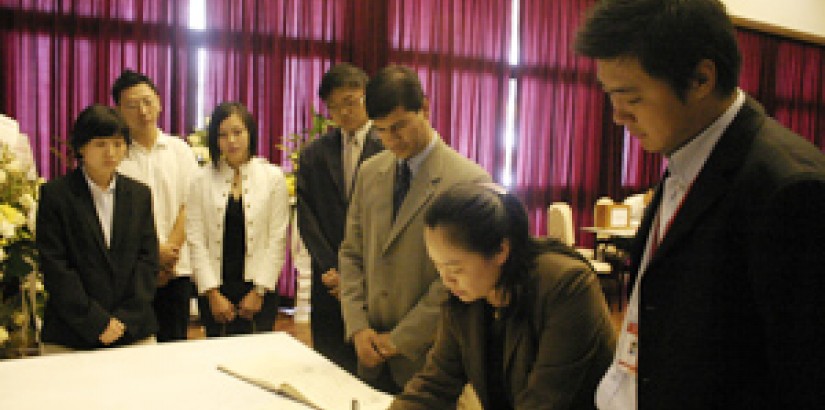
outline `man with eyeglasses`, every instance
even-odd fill
[[[424,214],[436,196],[457,184],[464,182],[489,182],[490,178],[486,171],[445,144],[430,124],[428,103],[416,73],[407,67],[391,66],[380,71],[368,84],[366,90],[366,109],[375,130],[387,150],[376,155],[363,164],[353,189],[344,239],[339,252],[339,267],[341,274],[341,301],[347,339],[354,342],[358,359],[358,375],[375,387],[390,393],[398,393],[410,377],[423,366],[426,354],[433,342],[441,306],[448,293],[426,251],[423,238]]]
[[[184,221],[184,204],[191,179],[198,168],[196,159],[191,149],[182,139],[165,134],[158,128],[157,121],[162,108],[156,86],[146,75],[130,70],[124,70],[112,85],[112,94],[117,109],[126,121],[133,142],[118,169],[120,173],[133,178],[150,187],[159,246],[160,269],[157,279],[157,289],[153,304],[159,327],[157,338],[159,342],[185,340],[187,336],[191,290],[191,272],[188,248],[185,242]]]
[[[319,96],[323,100],[332,119],[338,126],[309,144],[301,152],[297,175],[298,225],[302,239],[311,256],[312,264],[311,309],[311,329],[314,349],[354,375],[356,371],[356,354],[351,344],[345,343],[339,297],[338,249],[343,238],[346,212],[354,179],[360,163],[384,149],[372,129],[372,123],[368,120],[364,105],[364,91],[368,78],[361,69],[350,64],[342,63],[332,67],[323,77],[319,89]]]

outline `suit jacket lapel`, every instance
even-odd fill
[[[425,204],[429,202],[435,191],[435,189],[442,178],[441,173],[442,163],[440,154],[444,147],[442,146],[443,142],[439,141],[435,144],[437,144],[425,159],[420,166],[417,174],[413,176],[409,190],[399,210],[394,222],[392,222],[391,229],[383,250],[385,252],[394,240],[406,227],[417,213],[421,211]],[[393,180],[390,185],[394,184],[394,169],[395,163],[393,163],[393,172],[390,173]],[[390,191],[390,199],[393,195]]]
[[[367,134],[364,142],[364,146],[361,152],[358,162],[359,167],[366,159],[379,152],[383,150],[383,146],[373,130],[371,128]]]
[[[467,379],[474,383],[474,387],[479,398],[482,404],[486,405],[489,403],[487,382],[485,365],[487,360],[486,355],[487,348],[486,343],[486,335],[484,315],[484,309],[482,304],[487,302],[476,302],[462,310],[463,315],[456,315],[459,326],[466,326],[466,331],[464,334],[466,346],[463,350],[468,357],[463,361],[468,367],[466,371]]]
[[[726,194],[736,172],[740,167],[754,134],[751,129],[758,125],[757,117],[761,108],[754,101],[749,98],[732,123],[725,131],[689,190],[681,207],[675,215],[670,226],[649,263],[651,267],[689,235],[697,226],[704,213]]]
[[[94,237],[98,252],[103,255],[111,267],[112,265],[108,249],[105,243],[102,229],[93,200],[90,188],[81,169],[77,167],[72,173],[70,178],[72,191],[75,197],[75,208],[78,212],[79,218],[83,221],[85,226],[91,231]]]
[[[342,149],[342,140],[343,136],[340,129],[335,129],[329,137],[331,138],[333,143],[329,145],[325,153],[325,157],[328,168],[334,184],[341,199],[347,204],[346,192],[344,187],[343,174]]]
[[[113,219],[113,223],[110,241],[110,249],[114,250],[118,248],[126,238],[127,234],[127,225],[130,218],[132,199],[132,192],[129,186],[125,184],[123,178],[119,175],[115,175],[118,179],[114,200]]]
[[[523,320],[519,321],[514,320],[511,313],[511,315],[507,317],[506,330],[506,336],[504,342],[504,373],[506,382],[510,384],[513,371],[514,357],[518,348],[522,343],[522,339],[526,337],[531,330],[529,328],[530,324]],[[534,312],[528,312],[530,315]],[[509,389],[509,385],[505,387]]]
[[[359,156],[352,180],[353,185],[355,184],[361,164],[367,159],[373,155],[384,149],[379,139],[375,136],[374,132],[371,128],[366,135],[364,140],[363,147]],[[342,195],[345,199],[345,202],[348,203],[345,192],[342,191]],[[341,185],[343,188],[343,181]]]

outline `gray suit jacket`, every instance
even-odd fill
[[[393,224],[392,217],[393,186],[397,159],[390,151],[384,151],[364,162],[360,168],[348,213],[345,236],[339,252],[339,270],[341,274],[341,300],[346,336],[349,340],[360,329],[371,328],[379,332],[390,332],[392,341],[401,353],[387,361],[395,382],[401,386],[421,367],[434,336],[441,305],[448,294],[426,252],[423,238],[424,214],[429,205],[437,195],[458,183],[470,181],[489,182],[491,177],[481,168],[439,140],[412,179],[410,188]],[[369,378],[369,369],[359,366],[359,375]]]

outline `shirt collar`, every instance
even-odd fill
[[[410,168],[411,175],[415,175],[423,162],[434,148],[438,140],[440,140],[440,137],[437,131],[433,131],[433,134],[431,140],[425,149],[419,153],[407,159],[407,163]],[[402,159],[397,162],[402,162]]]
[[[92,194],[96,196],[104,194],[113,194],[115,190],[117,178],[117,173],[114,173],[112,178],[108,187],[102,188],[93,181],[92,180],[87,173],[84,168],[81,167],[82,172],[92,192]]]
[[[158,128],[157,136],[154,144],[151,148],[147,148],[140,144],[134,141],[130,145],[128,150],[128,154],[130,154],[134,151],[145,153],[158,149],[164,149],[168,147],[170,137]]]
[[[688,186],[697,176],[715,146],[745,102],[745,94],[737,87],[736,98],[726,111],[703,131],[689,142],[668,157],[668,168],[671,179]]]
[[[368,120],[362,127],[356,130],[353,137],[357,146],[362,146],[368,132],[372,126],[372,121]],[[345,131],[341,129],[341,132],[345,142],[349,142],[349,134]]]

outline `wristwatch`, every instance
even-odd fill
[[[267,291],[267,290],[264,286],[260,285],[255,285],[253,289],[259,296],[264,297]]]

